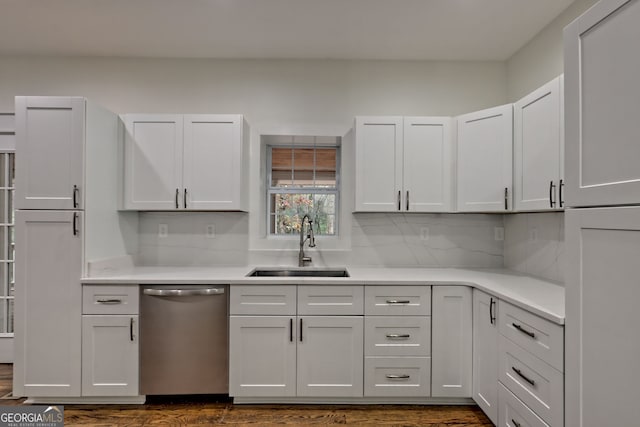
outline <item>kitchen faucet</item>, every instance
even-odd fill
[[[315,247],[315,239],[313,229],[313,222],[309,215],[305,214],[301,219],[300,228],[300,241],[298,261],[298,267],[304,267],[306,263],[310,263],[312,260],[312,258],[304,255],[304,243],[309,239],[309,247],[311,248]],[[307,221],[309,230],[306,238],[304,238],[305,230],[305,218]]]

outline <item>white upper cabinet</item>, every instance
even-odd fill
[[[16,97],[16,114],[15,118],[16,134],[16,149],[19,166],[16,170],[16,191],[15,204],[17,209],[44,209],[59,210],[84,208],[83,192],[84,176],[85,104],[85,99],[80,97]]]
[[[402,162],[402,153],[403,123],[402,117],[394,116],[390,117],[356,117],[356,141],[355,145],[356,159],[355,211],[384,212],[395,212],[401,210]]]
[[[391,116],[387,117],[356,117],[356,194],[355,211],[372,212],[437,212],[450,211],[452,207],[452,144],[451,119],[444,117],[410,117]]]
[[[526,96],[514,104],[514,185],[515,209],[520,211],[535,210],[563,209],[563,162],[564,146],[562,102],[563,96],[562,75]]]
[[[458,146],[457,155],[457,210],[463,212],[479,212],[487,211],[496,212],[512,210],[512,146],[513,110],[512,103],[464,115],[457,117]]]
[[[184,120],[184,136],[183,205],[190,209],[207,210],[236,210],[240,208],[239,198],[243,196],[242,191],[242,184],[245,179],[242,160],[243,156],[243,121],[241,116],[235,115],[185,115]]]
[[[123,115],[125,127],[124,209],[137,210],[246,210],[246,187],[247,181],[245,164],[248,148],[248,132],[242,115],[166,115],[158,114],[146,115]]]
[[[182,159],[183,120],[181,115],[128,115],[123,117],[125,126],[125,185],[124,189],[125,201],[125,208],[130,209],[169,210],[181,207]]]
[[[640,2],[636,0],[602,0],[566,28],[564,34],[565,57],[566,141],[566,206],[596,206],[634,204],[640,203],[640,168],[637,163],[640,158],[640,121],[637,116],[640,109],[640,86],[637,79],[640,74],[640,57],[637,53],[640,36]]]
[[[404,204],[407,211],[414,212],[444,212],[452,210],[453,176],[452,119],[447,117],[404,117],[403,181],[404,197]]]

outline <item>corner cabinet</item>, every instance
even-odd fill
[[[355,151],[356,171],[355,212],[446,212],[452,210],[453,160],[452,119],[447,117],[429,117],[373,116],[371,117],[357,117],[355,124]]]
[[[526,96],[514,104],[514,184],[515,210],[524,211],[556,210],[563,209],[564,188],[563,165],[564,154],[563,77],[560,76]]]
[[[457,210],[461,212],[503,212],[512,210],[512,195],[513,105],[509,104],[463,115],[457,117]]]
[[[472,397],[472,288],[465,286],[434,286],[432,292],[432,397]]]
[[[498,339],[499,335],[498,328],[498,299],[474,288],[473,296],[473,399],[494,424],[498,425]]]
[[[130,114],[121,116],[124,123],[124,185],[123,208],[127,210],[219,210],[242,211],[247,209],[247,170],[249,133],[247,124],[242,115],[174,115],[152,114]]]

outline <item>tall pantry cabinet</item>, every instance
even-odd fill
[[[39,398],[81,396],[81,322],[82,290],[80,281],[86,261],[125,255],[128,250],[136,250],[126,236],[135,228],[136,217],[116,212],[118,192],[117,184],[119,123],[116,115],[79,97],[16,97],[16,263],[14,395]]]
[[[567,263],[566,288],[566,393],[565,426],[570,427],[584,427],[637,425],[639,420],[640,374],[637,364],[640,359],[640,341],[638,337],[640,289],[638,261],[640,257],[640,129],[640,86],[637,79],[640,74],[640,57],[636,54],[640,31],[640,0],[602,0],[566,28],[564,34],[565,59],[566,159],[566,209],[565,218]]]

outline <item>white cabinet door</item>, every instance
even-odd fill
[[[356,117],[356,137],[355,146],[356,166],[355,211],[374,212],[392,212],[401,210],[402,176],[402,162],[403,118],[396,116],[388,117]]]
[[[514,176],[515,184],[514,193],[516,210],[549,210],[562,208],[560,197],[563,176],[561,172],[564,147],[561,123],[562,114],[561,109],[561,99],[563,95],[561,88],[562,75],[560,76],[520,100],[514,104]]]
[[[637,367],[640,356],[640,341],[638,337],[640,289],[640,207],[620,207],[620,208],[568,210],[566,214],[566,240],[567,254],[565,347],[566,427],[584,427],[637,425],[640,414],[640,388],[640,371]]]
[[[298,341],[297,381],[297,396],[326,397],[363,397],[363,317],[349,316],[306,316],[299,318],[300,326]]]
[[[229,395],[235,397],[290,397],[296,395],[296,346],[297,334],[295,317],[285,316],[230,316],[229,381]]]
[[[15,204],[17,209],[48,209],[52,210],[75,209],[82,209],[84,205],[83,195],[84,173],[85,99],[78,97],[16,97],[15,131],[16,135],[16,193]]]
[[[498,306],[497,299],[474,288],[473,293],[473,393],[472,397],[493,423],[497,425],[498,421],[498,331],[497,312]]]
[[[183,208],[198,210],[236,210],[241,209],[242,186],[244,172],[242,160],[243,156],[243,119],[241,115],[185,115],[184,120],[184,158],[183,181]]]
[[[138,396],[138,315],[84,315],[82,319],[82,396]]]
[[[565,57],[566,131],[566,175],[567,183],[566,206],[592,206],[634,204],[640,202],[640,169],[637,164],[640,157],[640,121],[637,116],[640,109],[640,86],[637,79],[640,74],[640,56],[636,54],[640,37],[640,2],[636,0],[602,0],[566,28],[564,34]]]
[[[174,210],[184,205],[182,186],[183,145],[183,117],[179,115],[154,115],[127,115],[123,116],[125,127],[124,147],[125,151],[124,205],[125,209],[157,210]]]
[[[513,147],[512,124],[513,109],[512,104],[501,106],[464,115],[457,118],[457,130],[458,134],[457,147],[457,210],[463,212],[504,211],[512,209],[512,155]]]
[[[452,210],[453,178],[452,119],[447,117],[404,117],[403,157],[403,210],[413,212],[444,212]]]
[[[16,216],[16,280],[14,395],[40,397],[80,396],[81,388],[81,314],[82,300],[80,279],[82,275],[82,235],[83,213],[70,211],[17,211]]]
[[[434,286],[432,292],[432,397],[472,397],[472,293],[471,288],[464,286]]]

